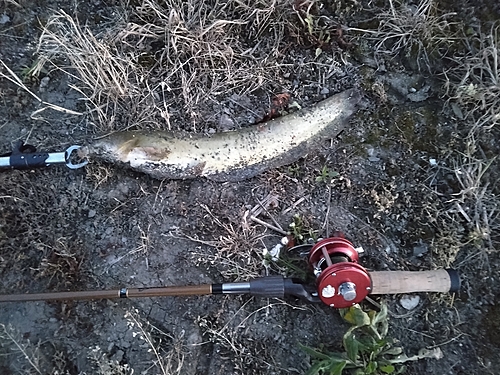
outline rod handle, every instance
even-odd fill
[[[458,292],[460,288],[460,279],[457,271],[453,269],[441,269],[429,271],[378,271],[370,272],[371,284],[371,289],[370,294],[395,294],[404,293],[427,292]]]

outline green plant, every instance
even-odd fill
[[[299,165],[293,164],[289,166],[288,165],[287,171],[288,169],[288,174],[289,174],[294,178],[300,177],[301,173],[301,168]]]
[[[302,243],[306,240],[311,238],[316,241],[317,235],[310,227],[309,223],[303,218],[298,214],[293,215],[293,222],[289,224],[290,233],[298,243]]]
[[[316,182],[322,182],[329,183],[335,178],[339,176],[339,172],[331,170],[325,165],[320,171],[320,175],[316,177]]]
[[[341,309],[340,312],[343,318],[352,325],[343,337],[343,345],[345,352],[339,353],[313,349],[313,348],[301,345],[302,349],[311,357],[313,364],[306,375],[317,375],[322,374],[341,375],[344,370],[353,369],[355,375],[382,374],[401,374],[406,369],[401,363],[418,360],[424,358],[433,358],[438,359],[442,357],[442,351],[438,348],[431,350],[421,349],[419,354],[409,357],[404,354],[401,347],[395,345],[397,340],[386,337],[388,330],[388,319],[387,308],[384,304],[379,312],[372,311],[364,312],[358,304],[346,309]]]

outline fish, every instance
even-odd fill
[[[350,116],[355,113],[362,96],[356,89],[349,89],[319,102],[315,105],[281,117],[233,131],[222,132],[209,135],[176,131],[126,131],[116,132],[91,142],[83,147],[83,153],[90,160],[97,159],[112,163],[123,164],[137,171],[145,173],[157,179],[187,179],[201,177],[220,182],[238,182],[254,177],[267,170],[290,164],[320,147],[320,142],[336,136],[346,125]]]

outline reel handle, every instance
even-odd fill
[[[374,271],[369,273],[371,280],[371,289],[370,294],[393,294],[423,292],[458,292],[460,288],[460,279],[457,271],[453,269],[438,269],[440,270],[422,271]]]

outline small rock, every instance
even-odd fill
[[[320,92],[320,94],[325,95],[329,94],[330,92],[330,90],[328,88],[324,87]]]
[[[222,114],[219,120],[219,126],[220,126],[222,130],[231,130],[235,128],[235,124],[233,119],[228,115],[225,113],[223,114]]]
[[[10,18],[9,16],[5,14],[1,14],[0,17],[0,24],[2,24],[2,25],[7,23],[10,22]]]
[[[417,257],[421,257],[426,253],[428,252],[428,248],[427,245],[423,244],[419,244],[419,245],[414,246],[413,251],[413,256]]]
[[[121,350],[117,350],[113,357],[114,357],[114,358],[119,364],[123,359],[123,357],[125,353]]]
[[[463,120],[464,118],[463,112],[462,111],[458,105],[457,103],[451,102],[451,108],[453,112],[459,119]]]
[[[431,86],[427,85],[418,91],[412,92],[410,92],[407,96],[407,97],[410,101],[415,102],[421,102],[429,98],[430,94],[430,87]]]
[[[96,210],[92,209],[90,210],[89,210],[88,214],[88,218],[92,218],[96,216]]]
[[[412,310],[417,307],[420,301],[420,297],[417,295],[412,295],[414,296],[409,295],[405,295],[400,299],[400,303],[403,308],[407,310]]]
[[[50,81],[50,77],[46,76],[47,77],[42,78],[40,82],[40,90],[42,90],[43,91],[48,85]]]
[[[126,349],[130,348],[131,345],[129,341],[125,340],[121,340],[120,345],[122,348]]]

